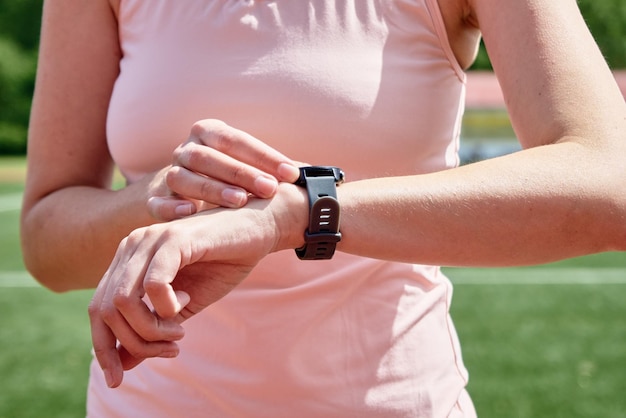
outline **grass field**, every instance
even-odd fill
[[[508,269],[445,269],[456,285],[452,313],[462,343],[464,359],[470,373],[469,389],[481,417],[626,417],[626,343],[626,253],[608,253],[539,267]],[[0,159],[0,418],[37,417],[83,417],[88,363],[90,359],[90,342],[86,308],[91,292],[83,291],[58,295],[38,287],[24,272],[18,242],[18,218],[23,164],[22,160]]]

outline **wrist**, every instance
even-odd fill
[[[308,197],[305,189],[290,183],[280,183],[276,193],[271,202],[270,207],[276,228],[277,233],[277,237],[274,251],[299,248],[304,244],[304,231],[307,229],[309,216],[309,208]]]

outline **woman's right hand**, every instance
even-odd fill
[[[158,172],[153,179],[151,189],[156,190],[148,202],[148,208],[152,216],[159,220],[166,221],[181,218],[211,207],[220,206],[230,208],[239,208],[246,204],[250,194],[260,198],[269,198],[274,196],[279,182],[294,182],[299,177],[298,164],[271,147],[246,132],[234,128],[219,120],[207,119],[194,123],[189,138],[174,151],[172,165]],[[158,184],[165,185],[166,192]]]
[[[178,353],[177,341],[183,338],[184,330],[180,324],[226,295],[242,282],[258,262],[270,252],[300,247],[304,239],[303,233],[308,219],[308,206],[306,192],[296,185],[282,184],[273,199],[251,199],[245,207],[237,210],[218,208],[172,222],[156,224],[134,230],[129,236],[122,240],[108,269],[98,286],[89,307],[94,352],[110,387],[117,387],[122,381],[123,371],[134,367],[148,357],[175,357]]]

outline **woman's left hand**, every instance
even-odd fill
[[[298,164],[251,134],[230,126],[220,120],[206,119],[197,122],[192,126],[188,139],[173,152],[172,163],[165,171],[165,181],[170,195],[152,197],[148,202],[148,210],[154,218],[163,221],[168,221],[217,206],[235,208],[244,206],[248,201],[250,195],[260,198],[269,198],[273,197],[280,182],[292,183],[299,177]],[[182,213],[176,210],[182,208],[189,213]]]

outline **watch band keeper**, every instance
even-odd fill
[[[297,256],[301,259],[315,260],[328,259],[332,258],[336,248],[335,244],[341,240],[341,232],[334,233],[330,232],[326,233],[322,233],[310,234],[307,229],[305,232],[305,239],[306,243],[303,247],[295,249]]]

